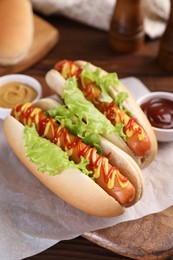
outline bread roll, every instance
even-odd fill
[[[1,0],[0,3],[0,42],[0,65],[13,65],[21,61],[27,54],[32,45],[34,28],[32,7],[29,0]]]
[[[39,172],[38,167],[32,163],[26,155],[26,148],[24,145],[23,130],[24,126],[11,116],[8,116],[4,122],[3,127],[6,137],[10,145],[18,157],[36,178],[52,191],[55,194],[61,198],[68,203],[81,210],[89,214],[100,217],[110,217],[117,216],[123,213],[124,211],[123,207],[113,198],[110,196],[98,185],[90,178],[76,169],[69,169],[62,171],[59,175],[52,176],[48,173],[44,173]],[[13,131],[10,130],[13,129]]]

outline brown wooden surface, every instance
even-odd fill
[[[87,60],[111,72],[116,71],[121,79],[123,77],[134,76],[138,78],[151,90],[158,90],[173,91],[173,73],[164,71],[158,66],[157,60],[157,56],[159,44],[159,40],[151,41],[146,39],[143,47],[135,53],[124,55],[117,54],[110,50],[108,46],[108,34],[104,32],[64,18],[56,16],[46,18],[51,24],[58,28],[60,35],[60,41],[49,54],[36,64],[23,72],[36,78],[42,83],[44,96],[48,95],[51,93],[46,84],[44,78],[47,71],[51,69],[56,62],[62,59],[82,59]],[[173,232],[173,207],[159,214],[148,216],[138,221],[133,221],[129,223],[123,223],[111,228],[84,235],[92,241],[90,241],[81,236],[77,238],[67,241],[62,241],[49,249],[35,256],[28,258],[33,260],[44,259],[48,260],[57,259],[65,260],[72,259],[118,259],[130,259],[121,255],[125,255],[131,258],[160,259],[167,257],[167,259],[173,259]]]
[[[115,226],[97,231],[84,234],[84,237],[112,251],[121,253],[123,255],[136,259],[147,259],[145,260],[154,259],[162,259],[167,257],[173,255],[173,206],[160,213],[149,215],[137,220],[131,221],[125,223],[121,223]]]
[[[59,39],[59,35],[58,28],[56,28],[40,17],[36,15],[34,15],[34,35],[33,44],[29,52],[25,58],[19,63],[15,65],[11,66],[0,66],[0,76],[7,74],[17,73],[24,70],[31,66],[37,62],[49,52],[58,41]]]

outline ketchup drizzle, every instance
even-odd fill
[[[38,128],[37,129],[39,133],[40,136],[44,137],[44,134],[47,123],[50,122],[50,118],[46,117],[48,118],[45,118],[41,120],[39,120]],[[34,122],[34,117],[33,120]]]
[[[79,78],[80,74],[81,74],[82,70],[80,67],[73,63],[75,62],[71,61],[67,61],[65,60],[55,65],[55,69],[59,72],[62,73],[63,69],[65,65],[68,65],[67,70],[68,72],[66,76],[66,79],[70,77],[76,76],[76,78]]]
[[[134,123],[136,123],[136,119],[134,118],[130,118],[126,126],[124,126],[124,130],[126,133],[129,129],[129,131],[133,131],[133,133],[140,134],[142,133],[142,131],[140,127],[138,126],[139,127],[134,127]]]

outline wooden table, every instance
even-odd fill
[[[157,56],[159,44],[159,40],[150,41],[149,39],[146,39],[145,44],[140,50],[132,54],[121,55],[113,52],[108,45],[108,36],[107,32],[101,31],[96,29],[67,19],[62,17],[54,16],[49,17],[42,17],[58,28],[60,35],[60,39],[58,43],[48,55],[32,67],[23,72],[36,78],[43,84],[43,95],[46,96],[51,93],[46,84],[44,78],[47,71],[51,69],[56,62],[62,59],[82,59],[90,61],[96,65],[101,67],[109,72],[116,71],[121,79],[123,77],[134,76],[138,78],[151,90],[156,90],[173,91],[173,73],[164,71],[158,66],[157,60]],[[98,260],[107,259],[129,259],[97,245],[80,236],[80,237],[67,241],[63,241],[35,256],[28,258],[33,260],[44,259],[48,260],[57,259],[65,260],[70,259],[100,259]],[[171,259],[170,252],[169,253],[169,259]]]

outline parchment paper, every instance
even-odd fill
[[[145,189],[143,197],[136,205],[126,210],[124,214],[118,217],[112,218],[99,218],[88,215],[72,207],[54,195],[46,188],[33,176],[28,171],[14,155],[6,141],[2,129],[2,120],[0,120],[0,259],[7,260],[15,260],[24,258],[33,255],[42,251],[62,240],[71,239],[86,232],[114,225],[121,222],[129,220],[136,219],[148,214],[161,211],[173,204],[173,142],[159,144],[159,151],[155,160],[147,169],[143,170]],[[131,87],[136,90],[141,88],[141,93],[148,91],[140,81],[134,78],[125,79],[126,84],[132,91]],[[139,95],[139,91],[135,91]]]

